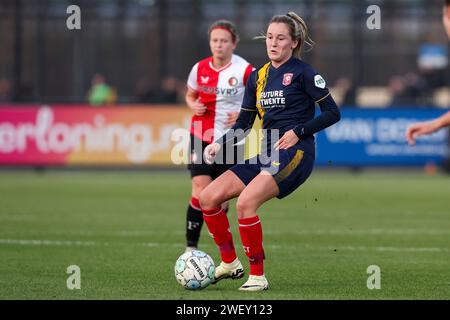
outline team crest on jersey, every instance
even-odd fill
[[[231,77],[230,79],[229,77],[228,83],[230,86],[235,87],[238,83],[238,79],[235,77]]]
[[[203,84],[207,84],[209,80],[209,76],[204,77],[206,76],[200,76],[201,80],[202,85]]]
[[[292,81],[293,75],[293,73],[286,73],[283,75],[283,79],[282,84],[285,86],[290,85]]]

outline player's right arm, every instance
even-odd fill
[[[207,162],[212,163],[215,157],[223,145],[232,140],[236,143],[240,141],[246,137],[255,120],[257,115],[256,102],[256,74],[254,71],[250,76],[249,81],[247,82],[242,105],[239,115],[234,125],[227,133],[205,148],[204,155]]]
[[[255,120],[257,113],[256,109],[252,110],[243,108],[242,107],[235,124],[233,126],[227,133],[212,143],[207,146],[204,151],[204,156],[207,163],[213,163],[214,159],[224,144],[225,144],[232,140],[235,144],[240,141],[246,137]]]
[[[188,86],[185,98],[186,103],[191,110],[192,110],[194,114],[198,116],[202,116],[205,112],[206,111],[206,107],[202,102],[201,104],[200,99],[197,91],[194,90]]]
[[[200,102],[199,92],[198,91],[199,89],[197,81],[197,75],[199,63],[196,63],[192,68],[189,74],[187,81],[187,91],[185,97],[186,103],[196,116],[201,116],[205,113],[207,108],[204,104]]]
[[[447,126],[450,126],[450,111],[440,117],[428,122],[419,122],[411,125],[407,130],[406,136],[407,140],[410,145],[415,145],[415,139],[420,136],[433,133]]]

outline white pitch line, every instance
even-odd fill
[[[74,240],[36,240],[13,239],[0,239],[0,244],[9,245],[19,245],[42,246],[99,246],[122,245],[128,245],[153,248],[168,248],[166,247],[180,248],[184,247],[182,243],[159,243],[155,242],[137,243],[120,243],[114,242],[110,243],[106,242],[84,241]],[[304,243],[297,245],[266,245],[267,248],[276,249],[291,249],[300,247],[324,250],[353,251],[370,251],[393,252],[420,252],[424,253],[449,252],[450,249],[445,247],[403,247],[381,246],[342,246],[338,245],[334,246],[318,246],[306,243]],[[211,244],[202,244],[202,248],[212,249],[216,247]]]
[[[110,243],[102,243],[102,244],[92,241],[81,241],[75,240],[77,241],[67,240],[38,240],[32,239],[34,240],[14,239],[0,239],[0,244],[24,245],[49,246],[96,246],[101,245],[106,246]]]
[[[397,236],[415,236],[426,235],[433,236],[450,235],[450,230],[434,229],[356,229],[352,230],[340,229],[342,230],[330,229],[302,230],[292,231],[280,231],[272,229],[264,230],[264,234],[269,235],[277,235],[281,234],[286,235],[308,235],[325,236],[329,235],[356,236],[386,235]],[[133,230],[103,231],[93,231],[89,230],[72,231],[68,230],[66,231],[54,231],[50,232],[46,231],[34,231],[29,233],[33,236],[48,236],[49,234],[55,236],[68,235],[76,237],[77,236],[102,236],[121,237],[125,238],[130,237],[147,236],[149,237],[166,233],[159,230]],[[175,230],[170,233],[177,236],[186,234],[184,230]],[[0,234],[4,236],[8,235],[12,236],[18,233],[17,232],[9,231],[2,231]]]
[[[385,252],[442,252],[449,252],[450,250],[449,248],[439,247],[401,247],[379,246],[372,247],[366,246],[333,246],[335,247],[328,246],[327,248],[331,250],[337,249],[338,250],[361,251],[366,251],[371,250]]]
[[[371,229],[363,230],[359,229],[351,230],[335,230],[320,229],[316,230],[302,230],[291,232],[291,234],[302,235],[343,235],[347,236],[356,235],[396,235],[450,235],[450,230],[439,230],[427,229],[423,230],[415,229]],[[271,230],[267,230],[269,231],[264,231],[264,234],[271,234],[275,235],[280,234],[289,234],[290,232]]]
[[[421,230],[419,229],[366,229],[344,230],[326,229],[308,230],[286,231],[281,231],[270,229],[265,231],[262,233],[269,235],[277,235],[281,234],[286,235],[318,235],[316,236],[327,235],[359,236],[372,235],[393,235],[405,236],[409,235],[413,236],[424,235],[436,236],[443,235],[450,235],[450,230],[426,229]],[[158,231],[120,231],[117,235],[123,236],[146,235],[158,234]],[[176,235],[184,235],[186,231],[179,230],[171,232]]]

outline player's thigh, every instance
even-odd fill
[[[201,192],[212,182],[212,178],[210,176],[206,175],[200,175],[192,177],[191,181],[192,187],[192,197],[199,198]]]
[[[209,209],[216,206],[220,205],[224,202],[239,196],[239,195],[245,187],[245,184],[238,178],[234,172],[228,170],[221,175],[216,179],[211,182],[202,192],[200,197],[200,201],[202,208]]]
[[[253,215],[260,206],[267,201],[275,197],[279,194],[279,188],[275,180],[271,174],[265,171],[263,171],[255,177],[247,186],[242,192],[239,197],[236,204],[237,208],[238,218],[244,218],[248,215]]]

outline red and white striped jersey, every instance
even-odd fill
[[[205,142],[210,143],[224,134],[229,129],[224,127],[228,118],[228,112],[239,112],[240,110],[246,83],[253,68],[246,60],[239,56],[233,54],[230,63],[220,69],[215,69],[212,64],[212,57],[206,58],[195,64],[190,73],[188,78],[187,85],[193,90],[197,91],[201,102],[208,108],[202,116],[193,115],[191,123],[191,133]]]

